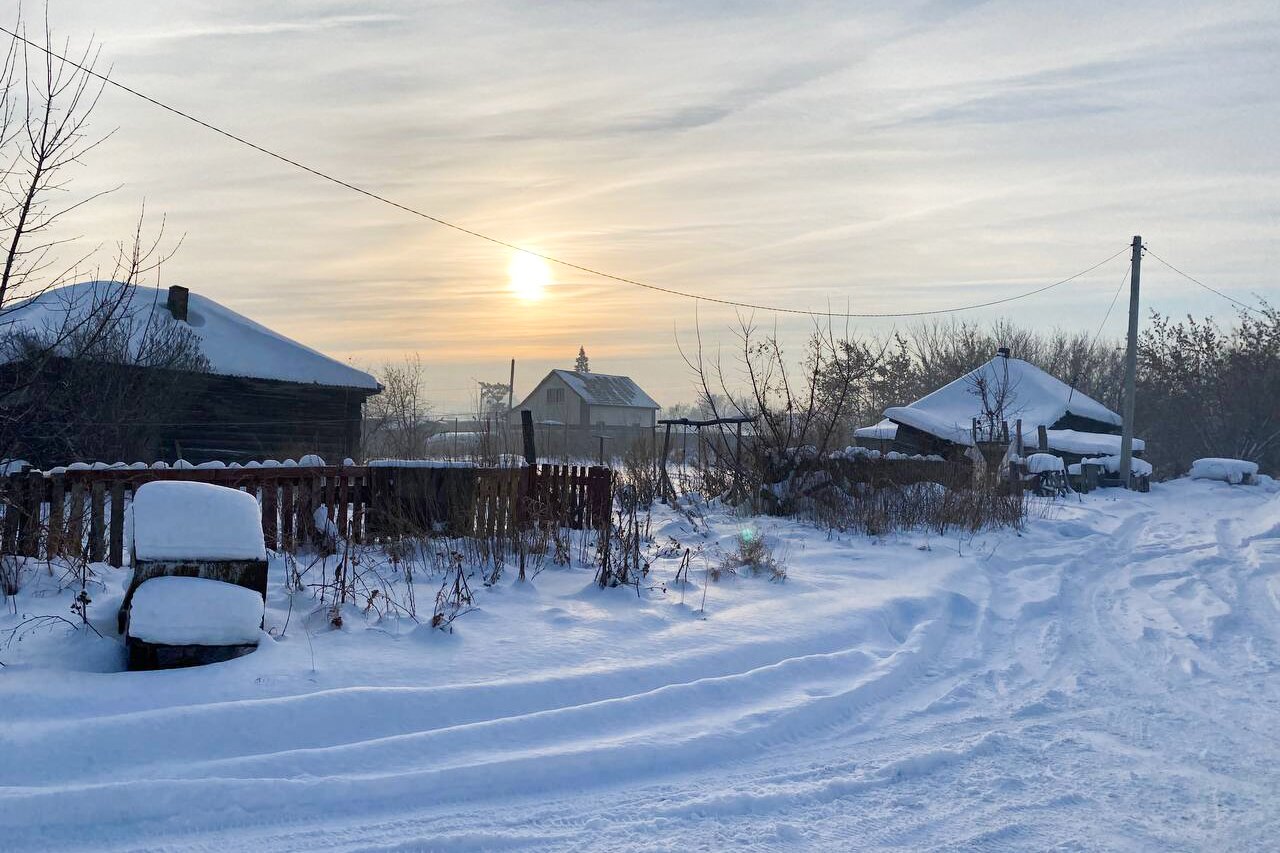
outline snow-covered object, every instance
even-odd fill
[[[895,439],[897,431],[897,425],[888,419],[884,419],[876,424],[859,428],[854,431],[854,437],[873,440],[890,441]]]
[[[1120,472],[1120,455],[1115,455],[1083,458],[1080,464],[1093,464],[1100,465],[1106,471],[1114,474]],[[1149,476],[1153,471],[1152,464],[1134,456],[1131,460],[1131,473],[1141,476]]]
[[[940,462],[945,461],[942,456],[934,454],[923,455],[917,454],[907,454],[896,451],[889,451],[883,454],[878,450],[857,446],[849,446],[841,450],[832,451],[827,458],[851,460],[859,459],[876,460],[883,459],[893,461],[917,461]]]
[[[1026,462],[1028,472],[1036,474],[1065,471],[1064,459],[1055,455],[1047,453],[1034,453],[1027,457]]]
[[[1258,471],[1258,467],[1256,463],[1244,460],[1224,458],[1202,458],[1194,461],[1188,475],[1194,479],[1217,480],[1233,484],[1250,483],[1255,481]]]
[[[196,467],[190,462],[184,459],[177,459],[172,465],[173,470],[191,470]]]
[[[377,390],[377,379],[277,333],[225,307],[193,290],[188,297],[187,327],[200,339],[201,349],[215,374]],[[135,341],[140,343],[149,323],[170,325],[178,323],[166,307],[168,296],[166,289],[137,286],[130,295],[119,296],[124,285],[114,282],[83,282],[49,290],[16,307],[5,315],[6,331],[26,331],[41,335],[53,334],[67,322],[82,319],[104,304],[124,299],[118,315],[125,321],[116,327],[129,329]]]
[[[893,422],[907,425],[956,444],[972,445],[971,426],[974,418],[983,419],[981,399],[975,393],[975,381],[982,379],[994,390],[1005,388],[1004,417],[1012,430],[1015,420],[1022,419],[1024,435],[1034,435],[1039,426],[1052,427],[1068,413],[1116,427],[1123,422],[1118,414],[1033,365],[1020,359],[998,356],[984,365],[907,406],[887,409],[884,416]]]
[[[224,462],[216,460],[212,460],[197,464],[195,468],[199,470],[217,470],[224,469],[228,466]]]
[[[332,544],[336,544],[339,539],[339,531],[337,525],[329,516],[328,505],[319,505],[313,512],[313,522],[318,533],[326,540]]]
[[[179,481],[155,481],[139,486],[133,501],[133,553],[138,560],[192,559],[197,560],[260,560],[266,558],[260,511],[256,499],[248,493],[208,483]]]
[[[215,580],[194,577],[164,576],[149,579],[138,586],[132,597],[128,631],[130,637],[152,643],[171,645],[235,645],[256,643],[260,638],[264,607],[262,596],[252,589]]]
[[[21,472],[30,466],[27,461],[18,459],[19,460],[0,460],[0,470],[4,475],[8,475]]]
[[[321,467],[325,466],[325,462],[318,454],[307,454],[298,459],[298,465],[304,467]]]
[[[1114,434],[1091,433],[1072,430],[1046,430],[1049,448],[1057,451],[1082,455],[1119,455],[1121,447],[1121,436]],[[1141,452],[1145,450],[1145,443],[1143,439],[1134,437],[1132,451]],[[1024,435],[1024,444],[1029,438]],[[1034,435],[1028,440],[1035,441]]]

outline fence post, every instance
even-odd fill
[[[65,533],[65,477],[61,473],[50,476],[50,508],[48,536],[46,546],[46,554],[50,559],[60,556],[62,552]]]
[[[110,495],[111,499],[109,546],[108,564],[119,569],[123,564],[124,516],[124,482],[116,479],[112,484]]]
[[[26,473],[26,482],[24,514],[24,529],[21,553],[31,557],[38,557],[41,538],[41,524],[45,482],[42,472],[32,470]]]
[[[1047,452],[1049,449],[1046,426],[1038,424],[1037,429],[1038,443],[1039,451],[1043,452]]]
[[[95,480],[91,485],[90,529],[89,556],[91,562],[102,562],[104,555],[104,544],[105,484],[102,480]]]
[[[521,422],[523,442],[523,450],[526,463],[530,466],[536,465],[537,461],[532,414],[530,410],[525,409],[521,411]]]

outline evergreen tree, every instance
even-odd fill
[[[587,354],[585,352],[585,348],[580,346],[579,352],[575,362],[575,371],[581,373],[586,373],[590,372],[589,362]]]

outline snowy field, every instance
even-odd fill
[[[587,569],[548,568],[530,584],[477,588],[479,610],[460,617],[453,635],[401,623],[372,624],[352,611],[339,632],[306,617],[308,595],[297,595],[288,631],[242,659],[193,670],[122,674],[117,642],[48,632],[0,651],[0,680],[0,848],[15,850],[791,850],[1267,850],[1280,843],[1280,489],[1266,479],[1258,487],[1186,480],[1157,485],[1146,495],[1107,490],[1039,509],[1025,531],[954,537],[834,538],[781,520],[712,516],[705,540],[673,513],[656,520],[661,536],[728,549],[745,525],[757,525],[786,557],[788,580],[730,576],[709,584],[697,559],[689,590],[596,590]],[[18,600],[21,613],[68,613],[70,598],[34,584]],[[113,572],[90,610],[104,629],[111,624],[125,572]],[[278,635],[290,608],[274,561],[267,624]],[[678,560],[657,560],[650,583],[670,581]]]

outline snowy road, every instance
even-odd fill
[[[1022,535],[999,533],[964,542],[912,537],[834,541],[792,525],[771,531],[786,544],[790,577],[784,586],[746,577],[710,585],[705,620],[674,595],[589,591],[585,573],[548,570],[528,589],[490,591],[453,637],[371,629],[291,634],[245,659],[203,670],[163,673],[78,673],[12,665],[0,675],[0,847],[11,849],[321,850],[522,849],[1264,850],[1280,844],[1280,500],[1274,488],[1178,481],[1143,495],[1103,493],[1056,506]],[[735,522],[717,518],[716,532],[731,538]]]

